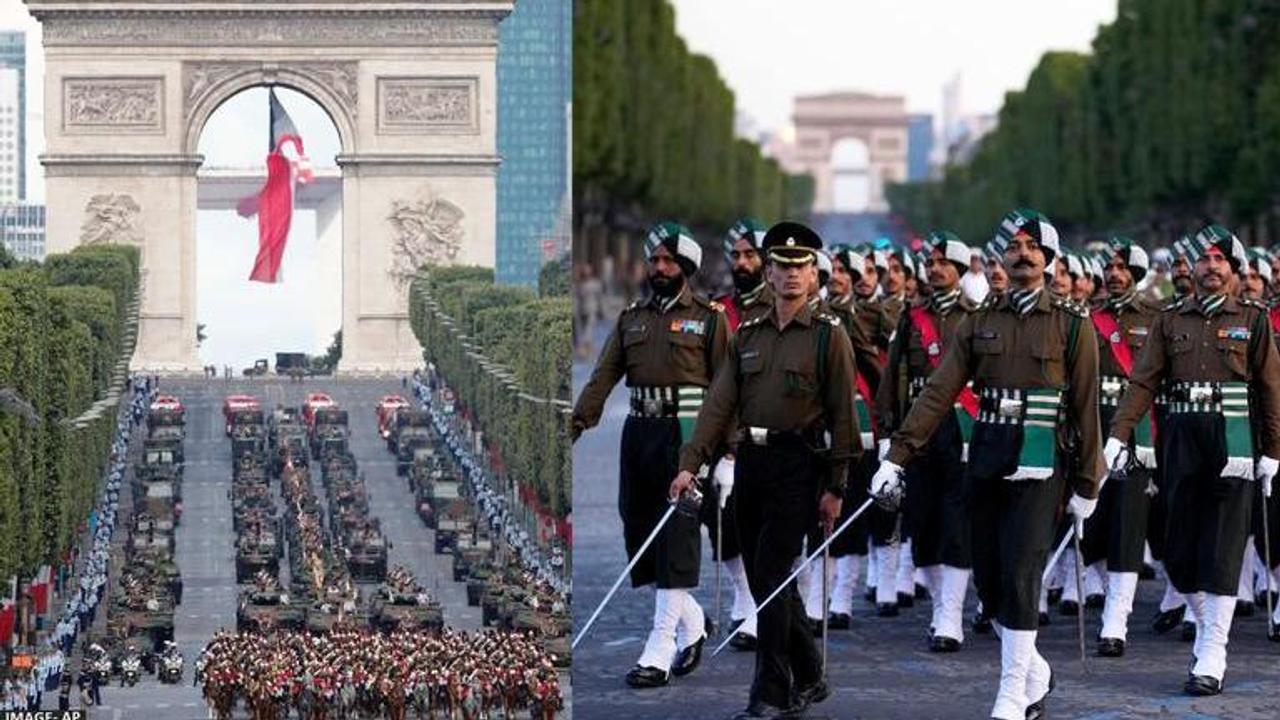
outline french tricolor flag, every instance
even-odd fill
[[[304,150],[303,141],[293,122],[272,88],[269,92],[270,130],[268,154],[266,159],[267,179],[258,194],[242,200],[236,209],[242,217],[258,216],[259,232],[259,249],[249,280],[274,284],[278,279],[281,261],[287,241],[292,218],[296,184],[304,184],[313,179],[313,170]],[[297,155],[296,161],[284,155],[283,149],[286,144],[292,144]]]

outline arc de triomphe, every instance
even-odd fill
[[[396,371],[419,365],[423,354],[409,327],[404,274],[425,261],[493,266],[496,205],[496,66],[499,21],[511,12],[515,0],[267,0],[250,2],[221,0],[24,0],[42,26],[46,58],[45,87],[47,250],[60,253],[83,243],[131,243],[141,246],[145,287],[134,367],[159,371],[185,371],[200,367],[196,343],[196,233],[198,142],[203,125],[222,102],[248,87],[276,84],[302,91],[321,105],[335,123],[341,144],[342,287],[314,291],[342,293],[343,372]]]

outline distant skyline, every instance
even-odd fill
[[[674,0],[677,29],[692,51],[710,56],[735,94],[738,108],[753,118],[761,129],[779,131],[790,124],[791,100],[796,95],[846,90],[905,96],[909,112],[925,112],[941,118],[943,85],[960,72],[964,81],[962,109],[967,114],[998,111],[1006,91],[1021,89],[1045,50],[1088,51],[1098,26],[1115,19],[1117,0],[987,0],[971,3],[937,0],[789,0]]]

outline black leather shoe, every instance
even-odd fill
[[[713,632],[714,627],[710,618],[705,618],[704,633],[702,637],[686,648],[678,652],[670,672],[678,677],[684,676],[693,672],[700,664],[703,646],[708,638]]]
[[[1183,621],[1181,625],[1181,630],[1180,639],[1184,642],[1192,642],[1195,640],[1197,632],[1197,627],[1195,623]]]
[[[918,583],[914,584],[914,597],[918,600],[932,600],[926,587]]]
[[[798,690],[797,693],[797,701],[796,705],[805,708],[825,701],[831,694],[830,688],[823,678]]]
[[[739,712],[732,716],[732,720],[780,720],[798,717],[800,713],[796,707],[780,708],[761,701],[752,701],[745,710]]]
[[[754,652],[757,648],[758,642],[756,636],[750,635],[743,633],[738,633],[733,636],[729,643],[730,647],[737,651],[746,652]]]
[[[851,626],[851,615],[847,613],[834,612],[829,614],[828,619],[828,629],[833,630],[848,630]]]
[[[1193,696],[1208,696],[1217,695],[1222,693],[1222,685],[1220,681],[1214,678],[1208,676],[1194,675],[1190,675],[1184,686],[1184,692]]]
[[[1139,573],[1139,580],[1150,580],[1155,579],[1156,575],[1155,568],[1152,566],[1144,563]]]
[[[910,608],[914,607],[915,595],[899,592],[897,595],[897,603],[900,608]]]
[[[1055,605],[1060,602],[1063,594],[1063,588],[1052,588],[1047,591],[1047,601],[1049,605]]]
[[[877,615],[880,617],[895,617],[899,615],[898,606],[894,603],[879,603],[877,606]]]
[[[663,671],[653,667],[636,665],[626,674],[626,683],[633,688],[646,688],[661,687],[667,685],[669,681],[669,673]]]
[[[1165,611],[1158,612],[1152,620],[1152,629],[1158,634],[1164,634],[1172,630],[1180,624],[1185,614],[1186,606],[1180,606],[1180,607]]]
[[[1272,623],[1268,623],[1269,628],[1268,635],[1269,640],[1273,642],[1280,642],[1280,626]]]
[[[876,598],[876,587],[868,585],[865,590],[864,595],[864,599],[869,602],[874,602]]]
[[[1258,607],[1268,607],[1268,593],[1264,591],[1256,594],[1255,603]],[[1274,608],[1280,600],[1276,591],[1269,592],[1271,602],[1270,606]]]
[[[815,638],[821,638],[823,634],[823,625],[821,620],[811,618],[807,618],[812,633]]]
[[[929,648],[930,652],[939,653],[954,653],[960,650],[961,644],[958,640],[949,637],[937,635],[932,635],[929,640]]]
[[[1060,615],[1071,617],[1077,616],[1080,610],[1079,605],[1075,600],[1062,600],[1059,606],[1059,611]]]
[[[1238,599],[1236,603],[1234,614],[1234,618],[1243,618],[1252,617],[1255,613],[1255,606],[1253,602],[1245,600],[1240,600]]]
[[[991,619],[982,613],[976,613],[972,621],[972,628],[975,633],[982,634],[989,634],[992,630],[992,624]]]
[[[1097,650],[1099,656],[1104,657],[1122,657],[1125,652],[1125,641],[1115,638],[1104,638],[1099,638]]]
[[[1091,609],[1100,609],[1104,607],[1105,603],[1105,595],[1096,593],[1087,595],[1085,605],[1086,608]]]
[[[1047,612],[1040,612],[1038,615],[1038,625],[1041,627],[1047,626],[1051,624],[1051,618]]]

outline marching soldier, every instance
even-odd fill
[[[865,334],[857,320],[859,308],[852,298],[852,288],[860,273],[856,268],[863,267],[860,257],[847,246],[833,247],[833,256],[821,251],[817,254],[818,286],[811,292],[811,310],[834,316],[848,335],[853,349],[858,399],[856,405],[859,427],[869,427],[872,419],[866,399],[873,398],[882,373],[880,352]],[[807,614],[816,635],[821,635],[823,615],[830,609],[823,603],[830,602],[831,613],[828,628],[845,629],[850,628],[853,585],[856,580],[856,554],[859,540],[865,552],[865,527],[856,520],[854,525],[832,544],[830,554],[836,563],[827,567],[828,579],[834,581],[832,597],[825,598],[821,572],[813,573],[819,566],[810,564],[798,578]],[[842,522],[866,496],[866,489],[874,465],[863,475],[857,471],[867,459],[874,461],[874,453],[865,453],[859,462],[851,465],[850,481],[846,486],[846,499],[856,496],[859,500],[842,503]],[[808,547],[816,547],[823,539],[815,525],[808,537]],[[862,447],[872,447],[874,439],[871,434],[863,432],[861,437]],[[844,576],[838,570],[842,561],[846,564]]]
[[[1003,257],[989,245],[983,250],[984,270],[989,288],[988,299],[1001,295],[1008,290],[1008,273],[1003,264]]]
[[[724,247],[733,279],[734,292],[716,299],[724,308],[730,333],[735,332],[741,323],[768,313],[773,304],[773,293],[765,279],[762,243],[767,228],[753,218],[743,218],[727,232]],[[716,489],[716,499],[720,504],[722,526],[719,533],[722,545],[719,559],[733,584],[734,596],[730,617],[732,623],[730,631],[738,630],[730,642],[731,646],[740,651],[754,650],[756,643],[755,601],[752,596],[737,537],[737,530],[730,498],[732,492],[735,463],[733,453],[728,453],[718,462],[713,475]]]
[[[624,377],[631,394],[631,411],[623,428],[619,504],[628,556],[632,558],[668,508],[665,491],[676,468],[677,456],[712,378],[723,360],[727,343],[727,322],[720,306],[692,293],[687,280],[700,268],[701,252],[690,231],[677,223],[663,222],[652,228],[645,244],[652,295],[623,310],[573,411],[573,437],[598,423],[607,397],[616,382]],[[705,613],[688,590],[698,585],[700,553],[699,519],[678,511],[630,573],[633,588],[656,583],[654,625],[638,662],[625,677],[630,686],[640,688],[666,685],[671,674],[684,675],[696,669],[707,634]]]
[[[1002,669],[999,690],[990,715],[1005,720],[1042,717],[1051,679],[1050,667],[1035,649],[1042,572],[1053,541],[1054,521],[1067,478],[1055,469],[1061,429],[1070,428],[1077,434],[1080,461],[1069,479],[1073,492],[1067,509],[1080,523],[1093,512],[1103,470],[1099,448],[1097,344],[1085,310],[1071,302],[1050,297],[1045,291],[1045,267],[1059,252],[1058,234],[1047,218],[1032,210],[1017,210],[1004,217],[992,242],[1002,253],[1010,279],[1010,290],[960,323],[943,360],[895,433],[885,459],[872,482],[872,494],[884,495],[900,484],[904,466],[921,453],[943,418],[954,417],[953,403],[971,377],[980,400],[980,413],[973,432],[966,472],[975,582],[986,613],[994,619],[1001,638]]]
[[[1107,582],[1098,649],[1099,656],[1119,657],[1124,654],[1127,638],[1128,617],[1132,610],[1142,564],[1150,499],[1151,468],[1155,465],[1152,423],[1149,407],[1145,416],[1135,429],[1136,462],[1126,472],[1114,473],[1101,491],[1098,509],[1086,524],[1081,546],[1085,565],[1105,561]],[[1108,300],[1090,315],[1098,336],[1099,352],[1101,418],[1103,429],[1109,427],[1123,392],[1159,311],[1136,292],[1136,286],[1149,270],[1150,262],[1146,251],[1126,238],[1112,238],[1105,252]]]
[[[1169,305],[1157,317],[1116,414],[1104,453],[1111,468],[1123,461],[1124,449],[1160,387],[1167,388],[1167,414],[1161,429],[1163,446],[1164,500],[1167,512],[1165,567],[1174,586],[1185,595],[1197,623],[1192,665],[1184,689],[1190,695],[1216,695],[1222,691],[1229,631],[1236,606],[1236,591],[1248,529],[1255,478],[1267,490],[1276,471],[1280,447],[1280,363],[1263,304],[1230,296],[1231,274],[1242,271],[1247,261],[1242,243],[1221,225],[1211,225],[1198,232],[1185,249],[1194,259],[1195,294]],[[1257,431],[1257,448],[1250,425],[1251,416]]]
[[[963,641],[962,612],[971,569],[970,530],[963,492],[963,446],[966,439],[963,429],[978,412],[978,400],[968,388],[961,391],[955,412],[943,418],[919,457],[906,468],[905,518],[911,534],[914,564],[923,572],[932,600],[933,619],[930,625],[929,648],[935,652],[955,652]],[[925,241],[931,253],[925,266],[931,291],[930,298],[903,315],[895,332],[885,376],[876,397],[881,446],[887,450],[891,433],[898,428],[912,400],[922,392],[932,372],[938,367],[961,322],[978,308],[962,294],[959,279],[969,268],[970,249],[951,232],[935,231]]]
[[[754,597],[764,598],[787,577],[801,549],[802,537],[819,519],[828,530],[840,514],[849,461],[859,454],[857,422],[850,401],[854,392],[854,364],[850,341],[835,317],[812,309],[807,298],[816,281],[816,256],[822,241],[811,229],[798,223],[782,222],[770,228],[763,242],[776,303],[769,314],[741,325],[700,413],[693,439],[681,452],[680,472],[671,483],[669,495],[677,498],[694,483],[694,472],[713,457],[720,439],[729,428],[739,429],[734,502],[743,554]],[[736,718],[776,718],[793,716],[829,695],[819,656],[794,583],[758,615],[759,642],[749,704]]]

